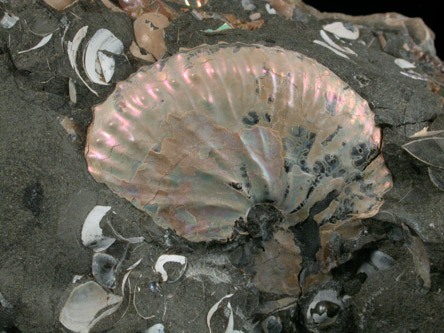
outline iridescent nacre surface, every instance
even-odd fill
[[[367,102],[331,71],[314,60],[296,52],[273,47],[238,44],[220,44],[211,46],[206,45],[184,51],[150,66],[142,68],[125,81],[120,83],[104,103],[95,107],[93,122],[88,133],[86,156],[90,172],[97,181],[105,183],[116,193],[150,215],[157,224],[164,228],[171,228],[190,241],[224,240],[231,237],[236,220],[245,220],[251,207],[261,203],[270,203],[285,215],[285,222],[278,227],[283,230],[309,219],[316,221],[319,225],[373,216],[381,208],[383,194],[391,188],[391,178],[380,151],[381,135]]]

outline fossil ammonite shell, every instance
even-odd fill
[[[391,178],[380,151],[381,135],[367,102],[331,71],[314,60],[296,52],[274,47],[238,44],[219,44],[211,46],[205,45],[181,52],[154,65],[142,68],[125,81],[118,84],[114,92],[105,102],[94,109],[94,119],[88,134],[86,157],[90,172],[97,181],[105,183],[115,192],[149,214],[159,226],[173,229],[180,235],[192,241],[222,240],[231,237],[235,221],[245,219],[251,207],[259,203],[271,203],[285,215],[288,226],[312,219],[320,224],[369,217],[377,213],[384,193],[391,188]]]

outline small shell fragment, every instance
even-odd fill
[[[143,0],[119,0],[118,2],[123,10],[129,15],[134,18],[137,18],[146,13],[159,13],[165,16],[171,20],[176,18],[180,15],[178,13],[164,2],[160,0],[151,1]]]
[[[414,157],[424,163],[428,165],[440,168],[444,168],[444,138],[440,137],[428,137],[415,140],[403,145],[402,148]]]
[[[412,70],[407,71],[409,72],[400,71],[400,75],[401,74],[415,80],[427,81],[427,78],[424,77],[417,73]]]
[[[0,20],[0,24],[3,28],[8,29],[12,28],[16,23],[19,19],[18,17],[12,14],[10,14],[7,12],[5,12],[3,18]]]
[[[68,41],[67,50],[69,60],[72,67],[75,71],[75,72],[82,82],[89,90],[97,96],[98,96],[98,93],[87,84],[85,80],[81,76],[77,66],[76,60],[78,48],[79,48],[80,44],[86,35],[87,34],[88,26],[84,26],[78,30],[74,37],[72,41]]]
[[[134,32],[136,41],[139,47],[143,49],[154,57],[155,60],[162,58],[165,53],[167,48],[164,39],[164,29],[169,25],[169,21],[167,17],[161,14],[157,13],[146,13],[137,18],[134,23]],[[133,55],[138,56],[134,52]]]
[[[78,1],[76,0],[44,0],[45,3],[55,9],[61,11],[71,6]]]
[[[72,283],[76,283],[82,279],[83,277],[83,275],[74,275],[73,280],[72,278]]]
[[[164,325],[159,323],[152,326],[146,330],[145,331],[144,333],[164,333]]]
[[[142,54],[140,47],[138,46],[136,42],[133,41],[130,46],[129,49],[132,55],[137,58],[142,59],[149,62],[154,62],[156,61],[152,54]]]
[[[325,25],[323,27],[324,30],[332,33],[338,37],[341,38],[352,40],[356,40],[359,36],[359,29],[354,24],[339,22],[340,21]]]
[[[399,66],[400,68],[405,69],[411,69],[416,68],[416,66],[408,61],[401,58],[398,58],[394,60],[395,64]]]
[[[265,6],[266,10],[268,13],[269,14],[273,15],[277,14],[276,10],[270,6],[271,5],[267,3]]]
[[[115,60],[101,51],[105,51],[114,54],[121,54],[123,51],[123,43],[110,31],[106,29],[99,29],[89,41],[85,49],[83,62],[85,71],[89,79],[96,84],[107,85],[114,73]]]
[[[443,133],[444,133],[444,130],[441,130],[429,131],[429,127],[424,127],[423,129],[415,133],[411,136],[409,138],[425,137],[439,135]]]
[[[211,326],[210,322],[212,317],[217,310],[219,306],[223,300],[229,298],[233,296],[233,294],[229,294],[223,297],[211,307],[207,315],[206,322],[207,322],[207,326],[209,330],[210,333],[212,332]]]
[[[115,242],[114,238],[103,236],[103,232],[100,226],[100,222],[101,220],[111,208],[110,206],[95,206],[90,212],[84,222],[81,235],[82,242],[84,246],[92,248],[96,252],[100,252],[105,250]]]
[[[99,321],[105,317],[110,315],[118,309],[123,299],[122,297],[105,291],[102,287],[93,281],[89,281],[73,289],[60,314],[59,319],[64,326],[74,332],[87,332]],[[99,312],[103,310],[106,310],[98,316]]]
[[[161,255],[156,262],[155,267],[155,271],[161,274],[162,279],[165,283],[168,279],[168,275],[164,268],[164,265],[169,262],[174,262],[178,263],[182,265],[182,269],[179,275],[179,279],[182,276],[186,269],[187,263],[187,259],[185,256],[179,255]]]
[[[430,179],[435,186],[442,191],[444,191],[444,170],[438,169],[434,169],[429,167],[428,170],[428,172]]]
[[[107,288],[111,288],[111,289],[115,288],[116,284],[115,268],[117,264],[116,259],[110,255],[102,253],[97,253],[93,255],[92,268],[92,273],[96,281],[101,285]]]
[[[74,104],[78,103],[77,102],[77,91],[75,83],[73,79],[69,78],[68,84],[69,92],[70,101]]]
[[[259,12],[255,12],[257,13],[253,13],[249,15],[249,19],[252,21],[256,21],[256,20],[260,19],[261,15]]]
[[[42,47],[48,43],[51,39],[53,35],[53,33],[51,33],[41,39],[36,45],[28,49],[17,52],[17,54],[21,54],[34,50],[38,49]]]
[[[328,44],[334,48],[342,52],[350,54],[357,55],[354,51],[347,47],[344,47],[340,46],[331,40],[331,39],[324,30],[320,30],[320,34],[321,36],[324,40]]]

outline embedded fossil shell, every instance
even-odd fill
[[[319,223],[342,221],[373,216],[381,207],[383,194],[391,188],[391,179],[380,152],[381,137],[379,128],[375,127],[374,116],[366,102],[344,82],[323,65],[297,52],[257,45],[221,44],[211,46],[205,45],[179,53],[154,65],[142,68],[127,80],[118,84],[113,94],[94,110],[94,121],[89,129],[86,156],[90,172],[97,181],[106,183],[112,190],[149,214],[158,225],[172,229],[192,242],[230,238],[236,219],[245,219],[251,206],[260,203],[271,203],[285,215],[287,227],[311,219]]]

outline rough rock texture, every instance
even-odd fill
[[[191,331],[204,332],[206,328],[205,315],[211,306],[223,296],[236,291],[231,303],[235,311],[235,328],[246,332],[254,330],[249,318],[255,311],[255,304],[263,308],[270,295],[260,293],[249,284],[242,271],[232,266],[228,258],[234,244],[190,245],[156,227],[148,217],[109,191],[108,187],[96,183],[88,173],[83,153],[86,130],[91,121],[91,106],[102,102],[114,86],[93,86],[100,93],[97,98],[82,85],[68,61],[66,44],[80,27],[89,25],[88,39],[99,28],[108,28],[124,43],[126,56],[116,57],[116,71],[112,83],[124,79],[142,65],[127,52],[133,38],[131,18],[122,13],[112,12],[97,1],[80,1],[65,12],[58,12],[37,1],[16,0],[0,2],[0,17],[6,11],[19,17],[20,21],[11,29],[0,28],[0,189],[2,200],[0,204],[0,293],[14,307],[14,311],[0,309],[0,331],[3,324],[10,326],[11,314],[17,327],[26,332],[55,332],[64,330],[58,320],[58,314],[73,287],[72,279],[75,274],[84,275],[83,282],[91,278],[92,252],[81,245],[80,230],[85,217],[94,205],[112,205],[114,213],[106,217],[124,237],[145,236],[146,242],[140,247],[132,245],[123,264],[123,270],[143,256],[145,260],[131,278],[133,284],[141,272],[137,304],[143,315],[156,315],[152,320],[141,320],[132,306],[121,321],[126,304],[116,314],[100,323],[95,330],[106,329],[110,332],[135,332],[143,330],[157,322],[163,322],[168,332]],[[401,147],[412,134],[426,126],[443,129],[442,90],[443,78],[442,65],[434,53],[432,37],[420,20],[409,21],[392,14],[390,24],[381,24],[382,16],[355,19],[340,15],[322,15],[298,2],[290,20],[267,14],[263,1],[253,1],[265,22],[258,31],[234,30],[208,34],[202,31],[223,24],[219,19],[197,21],[189,11],[173,21],[166,30],[167,56],[177,53],[180,47],[190,48],[205,43],[230,42],[257,43],[297,51],[317,60],[335,73],[367,100],[383,130],[383,154],[394,179],[394,189],[385,196],[386,203],[374,220],[364,222],[375,227],[376,239],[369,247],[380,247],[396,259],[396,267],[364,282],[354,277],[361,256],[353,257],[352,264],[332,273],[343,286],[342,291],[352,296],[338,325],[331,328],[329,332],[345,332],[348,326],[354,332],[390,331],[395,332],[415,331],[439,332],[444,323],[442,318],[443,306],[441,286],[444,280],[442,244],[444,240],[444,192],[437,190],[429,179],[426,166],[409,155]],[[402,223],[409,225],[425,242],[430,257],[432,286],[428,294],[419,296],[411,257],[404,246],[396,226]],[[162,296],[149,291],[149,282],[158,279],[151,269],[158,255],[166,252],[168,247],[187,256],[195,273],[174,284],[163,285]],[[319,32],[322,26],[338,19],[358,25],[361,35],[357,41],[336,41],[357,53],[344,58],[312,41],[321,39]],[[204,10],[233,14],[247,21],[249,13],[243,10],[240,1],[213,1]],[[295,306],[278,313],[286,330],[290,332],[302,331],[302,315]],[[53,39],[42,48],[22,54],[17,52],[33,46],[48,32],[54,32]],[[216,332],[224,332],[227,319],[220,309],[211,321]],[[78,104],[69,103],[68,77],[77,81]],[[399,56],[416,64],[414,74],[400,68],[393,62]],[[73,119],[77,133],[69,135],[59,122],[66,116]],[[124,253],[126,244],[120,241],[107,252],[118,258]],[[339,249],[347,248],[347,243],[337,243]],[[70,23],[66,35],[63,22]],[[117,279],[121,281],[124,271],[120,270]]]

